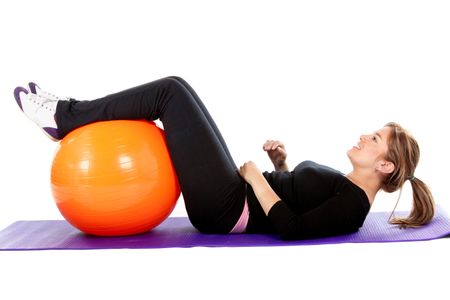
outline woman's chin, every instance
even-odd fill
[[[353,148],[349,149],[347,152],[347,156],[352,164],[353,164],[353,163],[355,159],[355,149]]]

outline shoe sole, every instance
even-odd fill
[[[57,136],[57,129],[55,128],[46,127],[42,127],[38,125],[38,126],[45,134],[48,138],[55,142],[61,140],[56,138],[53,136]],[[23,92],[28,95],[29,91],[28,90],[22,87],[16,87],[14,91],[14,97],[18,105],[22,111],[23,112],[24,112],[20,98],[20,93]],[[35,88],[36,84],[33,85],[33,87],[30,85],[34,83],[29,83],[30,89],[33,94],[33,91],[31,90],[34,89],[34,93],[36,90]],[[34,122],[32,119],[27,116],[30,120]]]

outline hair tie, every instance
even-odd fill
[[[414,182],[415,178],[415,176],[413,175],[410,176],[406,178],[408,179],[412,182]]]

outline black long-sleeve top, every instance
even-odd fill
[[[292,172],[264,172],[263,175],[269,184],[281,200],[274,204],[266,216],[254,193],[253,189],[249,186],[247,193],[247,197],[250,213],[247,229],[248,233],[266,232],[278,233],[282,239],[288,240],[314,238],[338,235],[355,232],[362,226],[370,208],[368,197],[363,190],[353,183],[341,173],[331,168],[309,161],[300,163]]]

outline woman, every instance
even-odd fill
[[[390,222],[405,227],[420,226],[430,221],[434,213],[433,198],[427,186],[413,175],[419,159],[419,149],[416,140],[395,123],[391,123],[372,134],[361,136],[359,142],[347,153],[354,170],[347,175],[310,161],[302,162],[290,173],[286,164],[286,154],[284,145],[276,141],[268,141],[263,145],[275,167],[275,171],[262,173],[254,163],[250,161],[237,168],[217,127],[207,110],[193,89],[180,77],[168,77],[95,100],[85,101],[57,97],[42,90],[35,83],[30,83],[28,89],[19,86],[14,92],[15,98],[22,111],[42,129],[52,140],[59,140],[76,128],[97,121],[120,119],[160,119],[163,123],[168,147],[180,184],[190,222],[200,231],[207,233],[277,232],[283,239],[296,239],[315,238],[355,232],[362,226],[377,193],[381,189],[391,193],[399,189],[409,179],[414,191],[413,208],[409,217],[402,219],[394,219]]]

